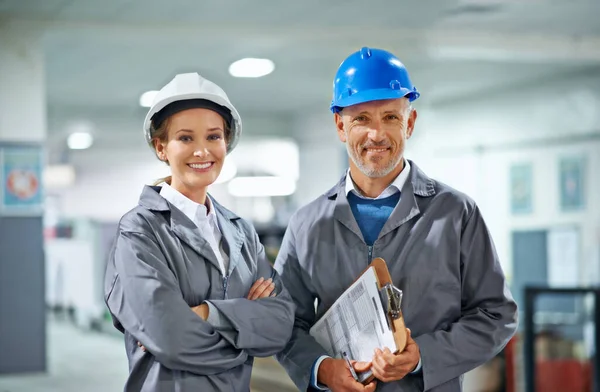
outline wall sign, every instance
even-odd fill
[[[42,175],[44,166],[42,149],[40,145],[21,143],[0,143],[0,215],[27,215],[31,216],[43,214],[43,202]]]

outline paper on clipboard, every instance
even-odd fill
[[[371,362],[375,348],[387,347],[395,353],[395,345],[394,336],[388,324],[379,294],[378,285],[374,267],[370,267],[340,296],[332,306],[310,330],[310,334],[332,357],[341,358],[342,352],[346,351],[349,357],[353,360]]]

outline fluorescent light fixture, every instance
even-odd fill
[[[227,182],[234,178],[237,173],[237,168],[235,164],[232,160],[228,159],[227,158],[224,162],[223,166],[219,175],[214,184],[218,184]]]
[[[287,178],[298,180],[299,176],[299,149],[296,141],[288,138],[268,137],[252,138],[249,134],[246,139],[242,140],[232,153],[226,159],[233,159],[239,168],[245,168],[246,174],[255,173],[265,176],[274,176]],[[252,118],[247,129],[257,129],[269,125],[261,121],[254,123]],[[275,126],[277,127],[284,127],[287,125],[282,123]]]
[[[75,180],[75,170],[73,166],[65,164],[59,165],[50,165],[46,167],[43,172],[43,179],[45,188],[52,189],[59,189],[68,187],[74,184]]]
[[[237,177],[232,179],[228,185],[228,190],[231,195],[238,197],[255,197],[278,196],[285,196],[293,194],[296,189],[296,182],[292,179],[274,176],[257,176],[255,177]]]
[[[154,99],[158,93],[158,91],[151,90],[153,91],[148,91],[144,93],[140,96],[139,102],[140,106],[145,107],[151,107],[154,100]]]
[[[497,48],[471,47],[465,46],[466,47],[454,46],[445,46],[441,47],[437,47],[430,51],[430,53],[434,58],[443,60],[474,61],[497,61],[499,62],[510,61],[516,58],[518,54],[505,49]]]
[[[550,61],[556,54],[549,54],[535,48],[525,49],[494,47],[472,46],[440,46],[429,50],[429,53],[432,58],[439,60],[462,61],[477,61],[521,63],[523,64]]]
[[[80,150],[89,148],[93,143],[93,137],[90,133],[84,132],[74,132],[69,135],[67,141],[68,147],[71,149],[75,149]]]
[[[254,58],[246,58],[233,62],[229,67],[229,73],[235,77],[256,78],[268,75],[268,74],[272,73],[275,67],[274,62],[268,59]]]

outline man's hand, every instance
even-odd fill
[[[270,296],[275,296],[274,289],[275,291],[275,282],[274,284],[271,278],[266,280],[261,277],[253,284],[247,296],[247,299],[252,300],[260,299],[262,298],[266,298]]]
[[[394,355],[387,347],[384,350],[376,349],[372,364],[373,375],[379,380],[385,382],[396,381],[402,379],[416,368],[420,359],[420,352],[418,346],[411,336],[410,330],[407,328],[407,344],[403,352]]]
[[[345,360],[339,359],[327,358],[322,361],[319,367],[317,378],[318,383],[326,385],[332,392],[371,392],[375,391],[377,381],[373,381],[366,385],[360,383],[354,379]],[[371,367],[371,363],[351,361],[354,368],[357,373],[366,371]]]

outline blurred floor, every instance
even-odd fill
[[[122,341],[118,332],[110,326],[103,326],[104,332],[86,331],[76,327],[69,321],[59,320],[51,316],[48,322],[48,374],[40,374],[0,375],[0,392],[93,392],[122,391],[127,372],[127,364]],[[251,392],[292,392],[297,390],[279,364],[272,358],[256,358],[251,385]],[[494,387],[483,387],[498,376],[494,372],[490,373],[486,365],[473,371],[466,375],[463,386],[465,392],[499,391]]]
[[[67,322],[49,320],[47,332],[48,350],[48,372],[44,374],[30,374],[0,375],[0,392],[76,392],[84,391],[94,392],[117,391],[122,390],[128,369],[122,342],[114,337],[96,332],[86,332]]]
[[[109,333],[89,332],[78,328],[69,322],[57,320],[51,317],[48,323],[47,337],[48,341],[48,374],[32,374],[0,375],[0,392],[93,392],[122,391],[127,373],[127,363],[122,341],[117,334]],[[289,391],[296,391],[288,377],[280,366],[271,358],[257,359],[252,378],[252,392]]]

